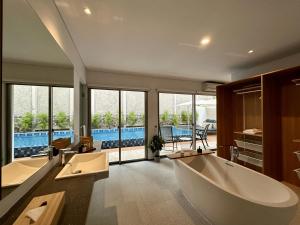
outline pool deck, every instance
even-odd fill
[[[121,160],[123,161],[127,161],[139,159],[144,159],[145,157],[145,146],[133,146],[135,147],[130,147],[122,148],[121,151]],[[103,149],[102,151],[108,152],[109,154],[109,162],[117,162],[119,159],[119,150],[118,148],[115,148],[111,149]],[[174,151],[178,151],[184,149],[190,149],[191,142],[189,141],[185,141],[187,142],[178,142],[177,145],[177,150],[175,147]],[[209,147],[206,149],[215,149],[216,147],[216,135],[208,135],[208,141]],[[161,156],[169,154],[173,152],[173,147],[172,143],[167,143],[169,144],[166,144],[162,151],[160,153]],[[196,143],[197,149],[199,145],[203,150],[203,147],[202,142],[198,140]]]

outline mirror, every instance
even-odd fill
[[[26,1],[14,0],[3,0],[3,31],[2,86],[2,140],[1,153],[2,159],[1,166],[1,185],[2,199],[19,187],[48,163],[50,159],[49,160],[47,148],[55,140],[61,138],[70,138],[72,142],[74,138],[73,126],[72,122],[73,118],[73,66],[41,21],[37,15]]]

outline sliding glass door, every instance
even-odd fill
[[[145,124],[144,120],[145,106],[145,92],[116,90],[112,90],[90,89],[90,104],[91,118],[90,122],[91,126],[91,135],[93,136],[94,142],[97,148],[109,153],[109,162],[121,162],[141,159],[145,158]]]
[[[159,96],[159,122],[160,134],[163,139],[165,143],[162,152],[161,150],[161,155],[169,154],[174,151],[180,150],[191,149],[193,145],[193,107],[192,109],[193,95],[182,94],[160,93]]]
[[[145,159],[145,123],[144,119],[145,107],[145,92],[129,91],[121,91],[121,152],[121,160],[126,161],[140,159]]]
[[[107,151],[109,154],[109,162],[119,162],[120,158],[119,149],[119,96],[119,91],[111,90],[107,90],[91,89],[90,93],[91,111],[91,135],[93,138],[94,146],[103,151]]]
[[[216,147],[216,134],[217,130],[216,111],[216,96],[198,95],[196,95],[196,99],[195,103],[196,109],[196,145],[197,149],[199,147],[203,149],[215,149]]]
[[[11,118],[9,126],[10,130],[9,145],[8,147],[12,149],[8,161],[36,155],[50,144],[54,139],[70,137],[73,143],[74,135],[72,122],[73,114],[73,88],[27,85],[9,85],[8,100],[9,117]],[[51,123],[48,121],[54,121]]]
[[[71,138],[71,142],[75,141],[74,140],[73,123],[73,111],[74,99],[73,88],[63,87],[53,87],[52,90],[52,125],[52,139],[55,140],[61,138]]]
[[[164,155],[169,154],[175,151],[193,149],[198,149],[199,147],[204,150],[209,149],[216,149],[216,96],[185,94],[163,93],[159,93],[159,132],[165,143],[160,155]]]
[[[11,106],[10,104],[11,118],[11,129],[12,127],[11,138],[12,152],[11,159],[13,160],[18,158],[27,157],[36,154],[42,149],[48,146],[49,138],[49,88],[46,86],[18,85],[11,85],[10,92]]]

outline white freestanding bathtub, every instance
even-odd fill
[[[211,224],[218,225],[288,225],[295,214],[298,202],[298,198],[294,192],[281,183],[269,177],[216,156],[212,155],[203,155],[201,156],[189,157],[176,160],[174,164],[175,172],[179,185],[184,195],[197,211],[206,217]]]

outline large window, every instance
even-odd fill
[[[162,152],[161,150],[161,155],[169,154],[170,151],[186,149],[190,149],[192,145],[192,112],[192,95],[179,94],[159,93],[159,115],[160,129],[160,133],[165,142],[164,148]]]
[[[71,142],[73,142],[74,138],[73,125],[73,108],[74,102],[73,98],[74,96],[73,92],[73,88],[59,87],[53,87],[53,117],[52,122],[53,136],[53,140],[55,140],[59,138],[67,138],[65,137],[71,138]]]
[[[94,140],[94,144],[97,148],[109,153],[109,162],[120,162],[141,159],[145,158],[145,124],[144,120],[145,106],[145,93],[136,91],[106,90],[92,89],[90,90],[91,124],[91,134]]]
[[[200,147],[199,146],[203,149],[215,149],[216,147],[216,133],[217,129],[216,116],[216,96],[198,95],[195,96],[196,122],[196,129],[195,127],[196,135],[196,148]],[[201,139],[200,135],[203,135],[203,138]]]
[[[10,85],[9,88],[10,92],[9,92],[11,119],[11,136],[10,140],[12,152],[11,157],[12,160],[19,158],[28,157],[38,154],[42,150],[50,144],[53,139],[70,137],[73,142],[74,136],[72,121],[73,117],[73,88],[43,86],[23,85]],[[54,121],[50,126],[49,121]],[[51,104],[53,113],[51,115]]]
[[[159,131],[165,143],[161,155],[169,154],[174,151],[200,148],[203,149],[212,149],[216,147],[216,100],[215,96],[196,95],[182,94],[160,93],[159,96]]]

